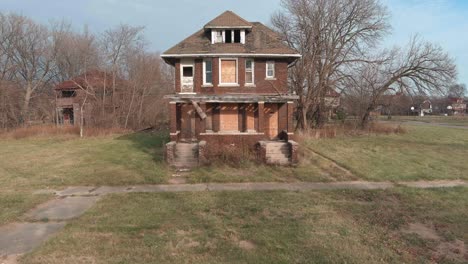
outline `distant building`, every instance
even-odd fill
[[[451,97],[449,100],[450,105],[452,114],[455,115],[465,115],[467,110],[467,105],[464,99],[465,98],[456,98]]]
[[[96,70],[94,70],[78,76],[70,80],[65,81],[56,85],[55,89],[56,99],[56,123],[59,125],[79,125],[81,116],[82,115],[81,108],[86,99],[86,109],[84,109],[84,121],[87,122],[92,118],[93,112],[93,108],[97,106],[104,109],[104,113],[111,113],[116,104],[112,104],[114,100],[120,100],[121,98],[120,87],[122,82],[119,78],[116,85],[118,94],[113,97],[112,79],[112,75],[108,73]]]

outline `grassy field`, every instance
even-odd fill
[[[434,123],[451,125],[460,126],[468,126],[468,116],[426,116],[422,117],[418,116],[394,116],[389,120],[387,116],[380,116],[380,120],[385,121],[401,121],[403,122],[412,121],[428,123]]]
[[[2,192],[0,195],[0,226],[10,222],[17,221],[25,213],[30,209],[52,198],[52,195],[35,195],[29,192]]]
[[[93,137],[82,139],[75,137],[57,136],[53,138],[30,138],[18,140],[0,139],[0,189],[7,189],[26,190],[44,188],[59,188],[72,185],[123,185],[128,184],[163,183],[168,180],[170,168],[163,162],[163,143],[168,141],[165,134],[135,134],[123,136],[113,136]]]
[[[108,196],[80,218],[73,221],[56,237],[37,250],[21,259],[21,263],[312,263],[462,263],[468,261],[468,255],[464,255],[468,241],[468,193],[466,189],[416,190],[404,188],[384,191],[262,192],[151,194],[133,194]]]
[[[468,155],[468,130],[439,127],[430,127],[420,126],[414,127],[408,126],[407,134],[346,137],[340,137],[332,139],[312,140],[305,142],[305,146],[335,161],[342,166],[348,169],[361,179],[377,181],[394,180],[417,180],[468,179],[468,163],[465,159]]]

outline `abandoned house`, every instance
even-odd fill
[[[96,112],[107,114],[111,113],[116,104],[112,103],[121,99],[120,88],[123,81],[117,78],[117,89],[113,89],[113,85],[112,74],[97,70],[93,70],[66,81],[62,82],[55,86],[56,100],[56,121],[57,125],[79,125],[82,112],[84,112],[83,119],[84,122],[91,122],[89,121],[99,122],[99,118],[96,116]],[[116,96],[112,96],[114,91],[116,91]],[[82,107],[84,102],[86,107]]]
[[[230,11],[227,11],[206,24],[203,28],[162,54],[163,59],[175,68],[175,94],[167,96],[170,110],[170,132],[171,142],[166,145],[166,159],[170,163],[181,168],[206,164],[215,156],[237,151],[241,152],[246,149],[258,160],[271,164],[287,165],[297,162],[297,143],[291,140],[294,129],[293,120],[294,102],[298,97],[290,93],[288,87],[288,67],[302,56],[283,43],[275,32],[261,23],[247,21]]]

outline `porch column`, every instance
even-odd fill
[[[264,133],[264,121],[264,102],[258,102],[258,132],[260,133]]]
[[[169,117],[170,127],[170,135],[171,141],[177,141],[177,106],[176,102],[169,102],[169,112],[170,119]]]
[[[201,102],[200,104],[199,102],[199,106],[205,115],[205,117],[204,119],[200,116],[198,114],[196,119],[198,123],[197,130],[197,137],[198,137],[200,133],[206,133],[206,121],[207,117],[206,115],[207,107],[205,102]]]
[[[289,101],[287,104],[287,112],[288,124],[287,129],[288,133],[294,133],[294,124],[293,120],[294,120],[293,116],[294,112],[294,103],[293,101]]]

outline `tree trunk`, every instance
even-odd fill
[[[32,96],[32,92],[33,92],[30,84],[28,84],[28,86],[26,89],[26,91],[24,99],[22,112],[21,121],[23,124],[27,124],[30,118],[29,114],[29,110],[30,102]]]

